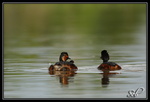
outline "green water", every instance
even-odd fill
[[[145,89],[144,91],[134,98],[146,98],[146,32],[146,4],[4,4],[4,38],[3,83],[3,98],[49,98],[47,99],[56,98],[99,98],[97,99],[106,98],[127,98],[128,92],[130,90],[135,90],[141,87]],[[78,68],[78,70],[74,76],[65,76],[49,75],[48,70],[49,64],[53,64],[58,61],[59,56],[62,51],[68,52],[70,58],[72,58]],[[103,72],[98,70],[97,68],[102,62],[100,59],[100,52],[105,49],[109,51],[110,56],[110,60],[119,64],[123,68],[121,70],[110,73],[116,73],[103,77]],[[107,83],[104,86],[102,78],[106,79]],[[66,80],[67,84],[63,84],[61,80]]]

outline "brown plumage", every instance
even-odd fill
[[[75,65],[73,60],[67,61],[70,59],[68,53],[67,52],[63,52],[60,54],[59,61],[60,62],[56,62],[53,66],[52,64],[49,68],[49,71],[64,71],[77,70],[78,69],[76,65]]]

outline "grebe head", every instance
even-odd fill
[[[63,52],[60,54],[59,61],[67,61],[65,60],[70,59],[68,53],[67,52]]]
[[[100,57],[103,61],[104,62],[108,62],[109,58],[109,54],[108,54],[107,50],[103,50],[102,52],[101,50],[101,57]]]

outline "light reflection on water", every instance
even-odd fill
[[[5,87],[7,87],[5,90],[4,94],[9,98],[35,98],[112,98],[126,98],[127,92],[128,90],[138,88],[142,86],[142,87],[146,87],[144,83],[146,81],[142,79],[146,76],[140,76],[146,72],[140,71],[141,72],[136,72],[136,74],[133,74],[133,72],[124,72],[120,74],[116,74],[111,76],[109,76],[109,84],[107,85],[101,85],[102,81],[103,75],[98,73],[78,73],[70,80],[68,85],[63,85],[61,84],[58,76],[53,76],[42,74],[42,73],[38,75],[36,74],[30,73],[30,75],[13,75],[8,75],[4,78],[7,78],[7,81],[5,81]],[[140,94],[139,97],[145,97],[145,92],[142,93],[144,94]],[[136,80],[141,80],[140,82]]]
[[[10,56],[10,58],[6,58],[4,61],[4,90],[4,97],[7,98],[126,98],[127,92],[132,89],[136,89],[140,87],[146,88],[146,61],[144,51],[145,53],[144,47],[140,45],[136,45],[130,46],[132,45],[126,46],[129,49],[119,46],[112,46],[114,47],[109,46],[109,51],[111,57],[111,61],[117,62],[122,68],[122,70],[116,71],[111,71],[118,74],[111,75],[107,78],[109,81],[107,85],[102,85],[103,72],[98,70],[97,71],[97,66],[103,62],[99,59],[100,51],[92,47],[91,48],[87,47],[81,48],[65,48],[61,49],[61,51],[67,50],[70,56],[75,62],[79,69],[74,76],[69,76],[67,80],[68,80],[67,85],[63,85],[60,81],[60,77],[53,75],[49,75],[48,71],[49,63],[54,64],[58,59],[60,52],[60,50],[52,48],[46,47],[31,47],[15,48],[10,50],[10,54],[15,52],[17,56],[13,61]],[[137,97],[146,98],[146,91]],[[114,50],[119,49],[121,50]],[[14,57],[14,55],[11,56]]]
[[[146,48],[145,43],[137,44],[135,43],[127,45],[113,45],[109,44],[105,45],[101,44],[100,45],[95,43],[88,45],[85,43],[81,43],[85,46],[79,48],[75,43],[75,46],[71,46],[67,43],[63,43],[67,45],[67,46],[60,48],[59,43],[50,47],[42,46],[33,46],[29,47],[29,46],[7,48],[5,49],[4,70],[4,98],[127,98],[128,91],[132,89],[136,90],[137,88],[142,87],[146,88]],[[49,63],[54,64],[58,59],[61,51],[67,51],[70,57],[74,60],[76,65],[78,66],[78,70],[74,76],[60,76],[50,75],[48,72]],[[123,69],[118,71],[113,71],[110,73],[115,73],[117,74],[112,74],[108,76],[103,76],[102,72],[97,69],[98,65],[102,63],[100,59],[100,50],[107,49],[110,55],[110,61],[113,61],[119,64]],[[136,98],[146,98],[146,91],[145,91]],[[63,84],[62,82],[66,83],[68,84]],[[107,84],[101,84],[105,82]]]

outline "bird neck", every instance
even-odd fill
[[[108,62],[108,60],[103,60],[103,64],[104,63]]]

